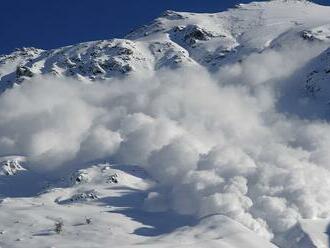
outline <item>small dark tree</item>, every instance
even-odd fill
[[[92,218],[86,218],[88,217],[85,218],[86,224],[91,224],[92,222]]]
[[[55,224],[55,229],[54,229],[57,234],[60,234],[63,230],[63,225],[64,225],[62,220],[58,221],[56,221]]]

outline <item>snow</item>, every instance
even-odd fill
[[[213,216],[202,219],[197,224],[189,218],[178,216],[171,212],[154,214],[145,212],[140,208],[150,181],[130,174],[139,174],[143,176],[144,172],[139,168],[132,166],[127,168],[123,171],[113,168],[120,168],[120,166],[100,165],[90,167],[86,172],[90,177],[91,181],[68,188],[54,188],[36,197],[20,198],[4,198],[1,203],[0,245],[4,247],[24,247],[28,246],[37,247],[41,246],[54,247],[101,247],[111,244],[122,247],[136,246],[141,247],[171,247],[175,246],[186,247],[190,246],[201,247],[215,247],[219,245],[223,247],[236,247],[243,242],[248,247],[276,247],[270,243],[258,237],[250,230],[224,216]],[[90,189],[99,197],[86,200],[67,200],[66,196],[75,197],[77,192],[86,191]],[[106,180],[107,176],[115,173],[118,175],[118,184],[109,184]],[[57,234],[54,229],[55,223],[59,220],[63,221],[63,233]],[[91,218],[91,224],[86,224],[86,218]],[[186,224],[186,227],[179,227]]]
[[[329,15],[329,7],[321,6],[305,1],[273,1],[265,3],[259,2],[248,4],[243,4],[226,12],[211,14],[200,14],[169,11],[148,25],[128,34],[125,39],[118,39],[88,42],[47,51],[31,48],[25,48],[10,55],[0,57],[0,74],[2,89],[25,80],[16,71],[17,66],[23,66],[35,74],[53,74],[59,76],[71,76],[79,79],[100,80],[128,75],[135,71],[147,73],[166,67],[174,68],[182,64],[200,64],[214,70],[222,65],[237,61],[254,52],[263,50],[270,46],[276,46],[280,38],[282,43],[288,42],[288,37],[284,42],[282,36],[287,34],[303,33],[303,37],[327,42]],[[206,35],[202,38],[193,38],[197,30]]]
[[[329,247],[330,199],[329,145],[330,141],[329,111],[330,31],[330,7],[318,5],[308,1],[288,0],[274,0],[239,5],[235,8],[219,13],[194,13],[167,11],[153,22],[130,33],[123,39],[92,41],[46,51],[34,48],[24,48],[0,57],[0,177],[0,247],[103,247],[111,245],[121,247],[241,247],[261,248]],[[56,234],[55,223],[63,223],[62,232]]]

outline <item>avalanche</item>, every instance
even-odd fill
[[[0,184],[0,247],[41,247],[45,244],[50,247],[102,247],[106,245],[153,247],[240,247],[243,241],[246,247],[328,247],[327,231],[330,215],[330,173],[328,148],[330,143],[329,108],[330,32],[330,8],[305,1],[274,0],[240,5],[225,12],[210,14],[203,14],[168,11],[148,25],[134,31],[122,39],[88,42],[47,51],[33,48],[24,48],[0,57]],[[56,234],[55,223],[63,223],[60,233]]]

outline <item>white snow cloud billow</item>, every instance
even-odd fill
[[[299,101],[286,85],[308,61],[323,51],[325,47],[297,44],[289,49],[284,47],[268,52],[253,54],[242,61],[224,66],[218,72],[210,73],[198,65],[191,65],[180,69],[162,70],[152,75],[140,75],[136,73],[125,79],[112,79],[91,82],[51,77],[35,77],[5,91],[0,97],[0,156],[15,154],[27,156],[29,168],[40,173],[55,175],[81,167],[92,161],[105,160],[121,164],[136,164],[145,168],[157,184],[145,200],[144,207],[150,211],[174,210],[179,213],[201,217],[216,214],[229,216],[265,237],[271,238],[288,230],[301,218],[321,218],[330,217],[330,171],[329,163],[330,127],[326,113],[314,119],[300,116]],[[288,96],[295,102],[289,112],[284,112],[283,107]]]

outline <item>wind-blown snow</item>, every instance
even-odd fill
[[[328,124],[317,121],[310,122],[288,117],[277,112],[273,105],[269,105],[268,101],[276,101],[275,97],[270,100],[269,88],[262,90],[258,95],[268,94],[266,104],[256,96],[243,84],[223,86],[200,68],[198,72],[193,69],[159,72],[156,77],[132,79],[90,84],[51,78],[40,78],[29,81],[19,87],[6,91],[0,99],[0,109],[1,151],[7,154],[23,154],[28,157],[31,169],[42,171],[56,170],[63,173],[68,166],[78,166],[97,159],[106,159],[120,163],[133,163],[144,167],[158,183],[156,190],[158,194],[146,199],[146,207],[152,210],[155,196],[164,203],[162,209],[173,209],[180,213],[202,217],[217,213],[226,215],[265,235],[284,232],[294,225],[299,218],[329,217],[330,203],[327,196],[330,192],[330,183],[328,167],[327,139],[329,131]]]
[[[326,34],[316,38],[311,37],[319,34],[317,26],[327,33],[329,9],[305,2],[289,3],[275,1],[271,3],[252,4],[231,11],[221,24],[223,26],[239,13],[251,11],[246,17],[252,26],[242,28],[246,33],[238,35],[239,28],[232,27],[215,30],[213,24],[204,19],[192,15],[190,26],[186,24],[189,15],[169,12],[161,19],[146,28],[151,30],[140,30],[127,36],[140,44],[148,44],[151,51],[142,55],[150,62],[150,54],[165,48],[153,40],[168,37],[181,46],[184,51],[178,53],[173,61],[172,52],[179,48],[167,42],[167,53],[153,57],[154,69],[144,73],[147,67],[120,78],[96,78],[91,82],[89,77],[84,77],[79,80],[65,77],[35,76],[5,91],[0,97],[0,155],[17,154],[26,156],[28,169],[57,179],[76,169],[83,168],[93,161],[108,161],[120,164],[134,164],[144,168],[155,182],[143,202],[144,209],[151,212],[174,210],[177,214],[189,215],[198,219],[217,214],[224,215],[266,238],[283,245],[282,238],[302,219],[330,219],[330,173],[329,160],[330,130],[328,110],[323,98],[319,99],[306,93],[305,81],[314,65],[328,67],[321,63],[328,54]],[[286,20],[281,14],[285,4],[296,5],[295,19]],[[213,38],[221,40],[230,51],[225,52],[211,42]],[[224,61],[216,62],[208,56],[221,51]],[[273,32],[265,31],[259,22],[276,26]],[[306,17],[301,15],[301,9],[310,10],[313,15]],[[270,23],[270,16],[275,16],[284,23]],[[205,66],[206,57],[216,63],[211,66]],[[195,24],[197,19],[206,31]],[[231,25],[238,25],[239,20],[231,21]],[[177,25],[177,29],[172,29],[169,23]],[[182,20],[184,27],[176,24]],[[308,25],[297,23],[306,21]],[[167,66],[163,66],[165,61],[169,61]],[[142,31],[148,32],[140,37]]]

